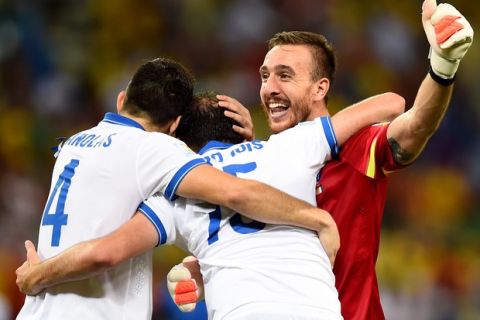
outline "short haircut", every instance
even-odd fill
[[[136,116],[147,116],[155,125],[165,125],[170,121],[183,114],[186,108],[191,105],[193,94],[194,79],[192,75],[186,68],[176,61],[166,58],[158,58],[147,62],[140,66],[133,76],[126,90],[126,98],[124,102],[124,110],[130,114]]]
[[[284,31],[276,34],[267,42],[269,51],[275,46],[284,45],[305,45],[310,47],[311,49],[313,60],[315,64],[312,73],[312,80],[316,81],[324,77],[329,79],[330,83],[334,83],[337,62],[333,47],[332,46],[323,35],[317,33],[304,31]]]
[[[232,125],[239,125],[237,122],[225,116],[224,113],[225,109],[218,105],[218,100],[215,93],[207,91],[198,94],[194,96],[192,106],[186,110],[176,131],[176,137],[183,141],[193,150],[198,152],[207,142],[214,140],[226,143],[236,144],[244,141],[244,137],[233,130]]]

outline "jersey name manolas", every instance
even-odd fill
[[[104,118],[97,126],[74,135],[63,143],[59,151],[53,172],[50,193],[41,219],[39,235],[38,252],[42,260],[51,257],[80,242],[108,234],[130,219],[140,203],[145,199],[157,193],[171,199],[175,197],[176,188],[186,173],[198,165],[206,163],[204,159],[195,154],[181,141],[160,133],[145,132],[141,125],[130,119],[114,113],[107,113]],[[94,278],[55,286],[34,297],[28,297],[17,319],[150,319],[152,310],[151,295],[151,252],[122,263],[117,267]]]
[[[186,243],[186,249],[199,258],[205,283],[206,301],[210,319],[341,319],[338,297],[334,284],[334,278],[328,258],[320,243],[316,233],[300,228],[268,225],[247,219],[227,209],[192,200],[178,200],[171,204],[161,199],[150,199],[140,208],[158,227],[161,243],[174,241],[176,236]],[[267,142],[254,141],[232,146],[213,141],[200,151],[212,165],[235,176],[262,181],[315,205],[316,173],[337,148],[329,117],[304,123],[271,137]],[[171,212],[171,206],[176,209],[175,217],[176,235],[170,217],[163,212]]]
[[[328,162],[321,170],[317,187],[317,200],[318,206],[330,212],[337,224],[340,235],[341,246],[336,258],[334,271],[344,318],[349,320],[384,319],[378,288],[375,267],[379,246],[381,225],[386,198],[387,182],[386,173],[397,170],[402,167],[394,161],[387,139],[388,124],[382,124],[367,127],[348,139],[339,155],[341,160]]]

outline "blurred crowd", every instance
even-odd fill
[[[132,71],[144,61],[157,56],[167,56],[179,60],[196,74],[198,90],[209,89],[233,96],[250,108],[256,127],[256,138],[266,138],[269,134],[259,103],[259,67],[266,52],[266,42],[274,33],[285,30],[308,30],[322,33],[334,44],[340,68],[328,103],[332,113],[360,99],[386,91],[395,91],[406,98],[407,107],[412,105],[418,87],[427,72],[428,45],[421,26],[421,0],[415,0],[294,0],[126,0],[106,1],[84,0],[0,0],[0,320],[13,319],[23,303],[24,296],[16,289],[14,271],[24,260],[24,239],[37,240],[38,228],[50,185],[50,176],[54,161],[51,148],[57,144],[56,139],[97,124],[107,111],[114,111],[117,92],[125,87]],[[380,253],[377,267],[382,298],[387,319],[480,319],[480,89],[480,39],[477,38],[460,67],[450,108],[440,128],[416,163],[403,171],[392,175],[383,227]],[[171,306],[165,296],[164,276],[171,266],[179,262],[185,253],[170,247],[155,250],[155,319],[181,319],[171,313]],[[480,30],[480,9],[477,0],[450,0],[471,22],[475,31]]]

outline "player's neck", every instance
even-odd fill
[[[329,114],[328,110],[324,104],[315,104],[311,106],[309,114],[307,119],[305,120],[309,121],[313,120],[316,118],[320,117],[329,116]]]
[[[127,117],[133,120],[138,123],[143,127],[145,131],[150,132],[159,132],[163,133],[168,134],[168,125],[162,126],[161,126],[154,124],[149,120],[143,117],[134,116],[130,114],[123,113],[122,115]]]

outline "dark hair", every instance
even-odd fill
[[[140,66],[133,76],[126,90],[126,98],[124,102],[124,108],[126,112],[136,116],[148,116],[153,123],[157,125],[163,125],[183,114],[186,107],[191,104],[193,93],[194,79],[191,73],[183,66],[179,63],[173,60],[165,58],[158,58],[147,62]]]
[[[267,42],[269,51],[274,47],[280,45],[305,45],[311,47],[312,56],[315,64],[312,73],[312,79],[316,81],[324,77],[328,78],[332,84],[334,82],[337,62],[333,47],[323,35],[317,33],[304,31],[285,31],[276,34]]]
[[[194,95],[192,106],[186,110],[180,121],[180,123],[176,131],[176,137],[185,142],[192,150],[197,151],[201,149],[207,142],[214,140],[226,143],[238,144],[244,141],[244,137],[239,134],[232,129],[233,124],[239,125],[237,122],[225,116],[224,113],[225,109],[218,106],[218,100],[215,93],[207,91]]]

